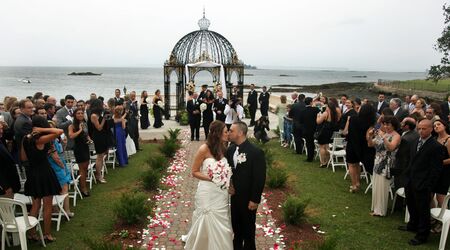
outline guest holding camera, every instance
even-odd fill
[[[229,102],[225,107],[224,113],[226,116],[225,123],[228,129],[229,130],[232,124],[238,121],[241,121],[244,117],[244,110],[242,106],[240,104],[240,99],[236,99],[236,100],[231,99]]]
[[[80,186],[82,195],[85,197],[91,196],[88,191],[86,182],[87,176],[87,172],[90,156],[89,144],[92,143],[88,133],[88,128],[85,120],[84,119],[84,114],[83,110],[78,108],[74,112],[74,119],[73,124],[70,125],[68,129],[69,131],[69,138],[74,140],[74,156],[79,168],[80,180]]]
[[[112,114],[104,111],[103,103],[100,99],[92,100],[91,107],[91,121],[93,125],[93,131],[92,135],[94,143],[96,154],[96,178],[99,183],[106,183],[106,181],[101,174],[104,162],[103,161],[104,156],[108,151],[109,147],[112,145],[110,133],[111,133],[108,127],[107,120],[112,120]]]
[[[267,134],[266,130],[269,131],[270,131],[269,125],[269,121],[267,117],[266,116],[262,116],[261,118],[256,121],[254,129],[254,135],[257,140],[264,143],[268,142],[270,139]]]

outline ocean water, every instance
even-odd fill
[[[116,88],[122,89],[126,87],[128,92],[134,89],[139,95],[141,91],[146,90],[152,95],[157,88],[163,91],[163,68],[115,68],[75,67],[0,67],[0,101],[6,96],[15,96],[20,99],[39,91],[62,99],[67,94],[72,94],[78,99],[87,99],[92,92],[106,99],[113,96]],[[321,70],[283,70],[260,69],[256,70],[245,70],[244,83],[248,84],[253,83],[258,86],[268,86],[282,84],[315,85],[319,84],[341,82],[373,82],[379,79],[394,80],[422,79],[426,77],[425,72],[390,72],[368,71],[343,71]],[[207,84],[212,84],[212,77],[205,71],[201,71],[195,78],[196,85]],[[102,76],[67,76],[72,72],[87,72],[102,73]],[[175,93],[175,73],[172,77],[171,93]],[[237,77],[232,75],[232,82],[237,83]],[[23,83],[21,79],[29,79],[31,83]],[[364,79],[353,76],[366,76]]]

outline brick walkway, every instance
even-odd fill
[[[194,197],[197,187],[198,180],[192,177],[190,173],[190,168],[196,151],[203,142],[191,142],[185,139],[183,142],[184,148],[178,151],[174,161],[169,168],[169,175],[163,180],[170,188],[165,190],[161,190],[159,195],[155,196],[156,201],[155,216],[151,219],[147,229],[143,229],[143,248],[156,250],[183,249],[183,244],[181,241],[181,236],[187,233],[190,227],[192,214],[194,209]],[[257,218],[257,249],[280,249],[284,247],[283,243],[283,237],[280,233],[280,229],[275,228],[274,222],[271,216],[271,210],[268,208],[264,198],[259,208]],[[184,138],[189,138],[188,131],[183,131]]]

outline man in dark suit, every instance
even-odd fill
[[[217,93],[217,97],[214,102],[213,107],[213,109],[216,114],[216,120],[221,120],[219,121],[225,122],[226,115],[224,113],[225,107],[228,102],[228,100],[224,98],[223,97],[223,93],[222,91],[218,91]]]
[[[202,103],[204,98],[206,98],[206,93],[208,85],[205,84],[201,86],[201,91],[199,95],[198,96],[198,100],[201,104]]]
[[[314,134],[316,130],[317,125],[316,121],[317,115],[319,112],[318,108],[312,106],[312,97],[306,97],[305,102],[306,108],[300,112],[299,116],[301,131],[302,129],[302,137],[305,138],[307,151],[307,160],[305,161],[312,162],[313,160],[315,151],[314,138]]]
[[[269,103],[270,95],[266,90],[267,90],[266,86],[263,86],[262,89],[262,91],[260,95],[258,100],[260,105],[260,111],[262,116],[268,116]]]
[[[415,237],[409,241],[409,245],[420,245],[427,241],[430,231],[430,213],[431,191],[442,169],[442,165],[444,157],[444,153],[446,149],[431,136],[433,129],[433,125],[431,121],[427,119],[423,119],[418,123],[417,128],[420,138],[412,143],[409,166],[405,173],[406,197],[407,204],[410,215],[410,219],[407,225],[398,227],[401,230],[416,232]]]
[[[136,99],[136,92],[131,90],[130,95],[130,99],[126,104],[126,110],[128,110],[127,124],[128,132],[135,145],[136,149],[136,150],[140,151],[141,150],[139,146],[139,111],[138,103]]]
[[[398,121],[401,121],[409,115],[409,113],[408,111],[401,108],[401,100],[398,98],[392,98],[389,103],[389,107],[393,112]]]
[[[198,95],[197,93],[193,93],[192,100],[187,101],[187,106],[186,108],[188,113],[189,123],[191,131],[191,141],[195,140],[194,139],[194,135],[197,141],[199,141],[200,122],[201,120],[200,106],[200,102],[198,99]]]
[[[20,156],[20,153],[22,142],[23,137],[28,134],[32,132],[32,124],[31,117],[33,114],[33,103],[28,99],[24,99],[19,102],[19,107],[21,111],[21,115],[17,118],[14,124],[14,133],[15,143],[18,147],[19,153]]]
[[[124,98],[120,97],[121,93],[120,89],[115,89],[115,95],[114,99],[115,103],[115,106],[122,105],[124,104]]]
[[[405,186],[404,181],[405,177],[404,175],[408,165],[409,167],[412,144],[418,140],[419,135],[415,129],[416,127],[416,122],[412,117],[407,117],[400,123],[402,131],[401,140],[395,159],[395,167],[391,169],[391,175],[395,177],[394,182],[395,190]]]
[[[229,140],[233,143],[228,149],[226,153],[227,160],[233,170],[232,180],[231,178],[232,186],[230,190],[231,195],[231,217],[234,234],[233,244],[234,250],[247,249],[256,249],[255,239],[256,221],[256,212],[261,199],[261,195],[264,188],[266,175],[266,164],[264,152],[252,144],[247,140],[246,135],[248,130],[247,125],[243,122],[236,122],[230,127]]]
[[[300,113],[307,108],[304,102],[305,96],[306,95],[300,94],[297,98],[296,100],[297,102],[293,104],[290,111],[289,112],[289,117],[292,117],[293,121],[293,126],[292,130],[296,147],[296,152],[297,154],[301,154],[303,147],[305,146],[302,139],[302,129],[300,117]]]
[[[55,115],[57,128],[62,129],[63,129],[65,135],[67,139],[67,148],[71,150],[74,144],[73,140],[69,138],[68,129],[68,127],[72,124],[73,120],[73,107],[75,103],[75,98],[71,95],[66,95],[64,99],[65,101],[65,106],[58,110]]]
[[[13,198],[14,194],[20,190],[20,183],[14,159],[9,152],[4,144],[3,144],[1,139],[3,134],[3,125],[0,121],[0,163],[1,161],[0,168],[0,197]]]
[[[389,107],[388,103],[385,101],[385,97],[384,93],[379,93],[378,100],[378,101],[375,107],[377,111],[377,113],[381,115],[382,110],[385,108]]]
[[[441,119],[445,121],[449,121],[450,123],[450,94],[448,94],[447,97],[447,101],[443,102],[441,105]]]
[[[247,105],[249,109],[250,116],[251,118],[249,127],[250,126],[254,126],[255,124],[255,116],[257,108],[258,98],[258,94],[256,90],[255,91],[255,86],[256,85],[252,84],[250,85],[250,89],[247,100]]]

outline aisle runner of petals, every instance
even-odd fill
[[[158,194],[153,197],[156,203],[153,217],[148,217],[149,223],[143,231],[142,238],[144,243],[142,247],[150,250],[183,249],[183,244],[180,239],[182,235],[187,233],[189,229],[191,216],[194,209],[194,196],[197,182],[189,174],[187,159],[195,153],[194,150],[189,150],[191,145],[189,130],[183,130],[181,134],[183,139],[181,140],[182,148],[178,150],[169,164],[167,175],[161,179],[161,183],[167,187],[165,190],[159,189]],[[281,233],[282,229],[276,227],[275,222],[271,215],[273,211],[268,207],[264,193],[257,214],[256,236],[258,249],[271,249],[276,250],[285,248],[284,238]]]

